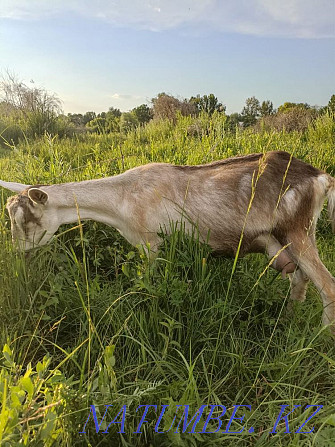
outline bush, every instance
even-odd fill
[[[288,132],[297,131],[306,131],[308,127],[317,116],[317,111],[314,109],[306,109],[298,107],[294,107],[284,112],[278,112],[277,114],[273,115],[266,116],[260,119],[254,127],[257,130],[264,130],[269,131],[274,130],[279,132],[284,130]]]
[[[57,96],[46,91],[45,89],[34,86],[31,87],[18,80],[14,75],[8,74],[0,83],[0,98],[2,101],[0,104],[0,116],[8,135],[3,135],[3,140],[16,145],[20,136],[20,132],[6,129],[18,126],[23,134],[31,138],[42,136],[46,133],[53,134],[61,133],[63,126],[59,126],[58,117],[61,112],[61,103]]]
[[[62,373],[57,369],[50,368],[50,359],[46,356],[33,367],[29,362],[27,366],[15,363],[12,349],[6,343],[2,349],[3,359],[0,365],[0,400],[2,404],[0,430],[0,442],[3,447],[18,445],[30,446],[35,445],[51,446],[66,440],[69,429],[68,419],[60,416],[69,409],[67,402],[71,394],[70,390],[71,382],[66,380]]]

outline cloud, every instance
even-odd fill
[[[52,4],[38,0],[32,0],[28,2],[24,0],[1,0],[0,18],[10,19],[25,20],[37,20],[49,16],[56,15],[67,9],[64,2],[57,0]]]
[[[139,100],[146,99],[142,96],[136,95],[132,95],[115,93],[111,95],[109,95],[109,98],[116,100],[124,101],[135,100]]]
[[[248,34],[258,36],[313,38],[335,37],[334,23],[335,5],[334,0],[193,0],[101,0],[97,1],[87,0],[55,0],[51,1],[40,0],[1,0],[0,17],[5,18],[27,20],[38,20],[50,16],[69,13],[99,19],[117,26],[156,31],[161,31],[184,27],[190,28],[194,27],[198,30],[214,29],[223,32]]]

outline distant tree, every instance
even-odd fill
[[[285,113],[295,108],[300,108],[298,109],[306,110],[311,109],[311,106],[309,104],[305,103],[299,103],[285,102],[285,103],[279,106],[278,108],[278,112],[281,113]]]
[[[105,127],[107,132],[118,132],[120,128],[120,119],[122,114],[120,110],[116,108],[112,107],[110,107],[108,111],[105,115],[106,122]]]
[[[89,122],[96,118],[96,113],[94,112],[88,111],[90,112],[86,112],[83,117],[83,124],[85,125]]]
[[[211,115],[215,112],[213,111],[224,112],[227,108],[219,102],[217,97],[213,94],[212,93],[208,95],[200,96],[199,94],[195,97],[191,97],[190,99],[190,103],[193,103],[196,107],[199,112],[203,111],[206,112]]]
[[[247,127],[255,124],[260,114],[261,109],[259,100],[253,96],[254,97],[247,98],[245,104],[244,108],[242,110],[241,115],[244,127]]]
[[[67,113],[67,117],[70,123],[71,123],[76,127],[85,127],[87,123],[91,121],[96,118],[96,113],[94,112],[86,112],[84,115],[79,113],[77,114]]]
[[[129,132],[137,127],[139,123],[134,113],[130,112],[124,112],[126,113],[122,113],[120,120],[120,130],[125,133]]]
[[[117,118],[120,118],[122,114],[122,113],[119,108],[110,107],[107,113],[108,116],[113,116]]]
[[[145,104],[143,104],[133,109],[132,110],[133,115],[134,114],[137,119],[139,124],[144,124],[150,121],[153,117],[153,112],[151,108],[149,108],[149,106]]]
[[[243,121],[243,119],[239,113],[234,113],[230,115],[227,118],[226,125],[225,123],[226,128],[232,132],[235,132],[237,127],[241,127],[240,126]]]
[[[97,117],[87,123],[86,126],[89,129],[93,132],[95,132],[99,134],[104,134],[106,131],[106,118],[99,116],[97,116]]]
[[[263,117],[267,116],[272,115],[275,113],[275,108],[274,110],[273,103],[269,100],[265,100],[267,101],[263,101],[260,107],[260,116]]]
[[[263,117],[257,122],[256,127],[257,130],[274,131],[284,131],[291,132],[293,131],[302,132],[306,131],[315,118],[318,116],[318,111],[314,108],[294,107],[290,107],[282,111],[272,115],[268,115]]]
[[[152,99],[153,107],[153,115],[154,119],[169,119],[175,121],[178,110],[184,116],[190,115],[194,115],[197,113],[197,109],[195,105],[187,100],[180,100],[172,96],[165,93],[160,93],[156,97]]]
[[[107,112],[102,112],[96,115],[95,112],[87,112],[84,116],[85,124],[87,128],[94,132],[99,133],[105,133],[118,132],[120,129],[120,118],[122,114],[120,110],[111,106]]]
[[[43,88],[36,87],[33,81],[31,81],[32,86],[28,86],[11,73],[8,73],[0,79],[0,101],[7,106],[1,108],[8,111],[13,116],[15,115],[16,121],[20,120],[25,122],[28,132],[34,135],[42,135],[46,132],[53,133],[57,132],[57,117],[61,112],[61,102],[56,94],[51,94]]]
[[[69,113],[68,112],[67,117],[70,123],[77,127],[82,127],[85,125],[84,122],[84,116],[81,114],[73,114]]]
[[[328,111],[334,114],[335,114],[335,94],[333,94],[330,99],[327,106]]]
[[[61,102],[57,95],[48,93],[44,88],[36,87],[31,80],[32,86],[28,86],[21,81],[14,75],[8,72],[0,81],[0,99],[15,109],[24,113],[37,112],[50,116],[54,116],[61,113]]]

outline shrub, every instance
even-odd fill
[[[314,109],[306,109],[298,107],[294,107],[284,112],[278,112],[277,114],[273,115],[266,116],[260,119],[255,126],[256,131],[262,129],[268,131],[274,130],[277,131],[282,131],[284,130],[288,132],[297,131],[306,131],[308,127],[311,123],[317,116],[317,111]]]

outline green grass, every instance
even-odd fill
[[[207,246],[199,243],[197,236],[187,237],[178,231],[164,238],[158,259],[152,264],[112,229],[93,222],[85,223],[82,230],[66,225],[52,244],[35,251],[28,260],[12,249],[9,222],[3,206],[9,194],[2,189],[0,215],[0,342],[4,349],[0,368],[0,445],[127,446],[333,446],[335,437],[335,345],[329,331],[321,326],[322,307],[319,294],[313,286],[309,287],[306,302],[295,305],[293,315],[286,311],[290,285],[267,267],[267,260],[258,254],[237,261],[214,257]],[[168,122],[153,122],[127,135],[90,135],[76,139],[46,138],[22,142],[17,147],[5,148],[0,154],[0,178],[30,184],[75,181],[117,174],[131,167],[154,161],[188,164],[203,163],[239,154],[275,150],[286,150],[335,176],[335,123],[328,117],[322,117],[305,133],[225,132],[223,117],[203,115],[199,118],[180,117],[175,125]],[[202,405],[222,404],[228,408],[220,433],[226,428],[234,404],[251,405],[252,411],[246,410],[246,429],[240,434],[192,434],[172,431],[162,434],[155,434],[155,424],[162,405],[169,405],[168,418],[163,419],[159,430],[168,430],[177,405],[190,404],[192,414]],[[108,403],[114,405],[108,414],[109,423],[124,405],[128,405],[124,434],[119,434],[120,424],[112,424],[108,434],[96,433],[92,419],[88,422],[85,435],[80,435],[92,404],[96,405],[100,420]],[[331,272],[335,272],[334,240],[326,214],[322,214],[317,235],[321,258]],[[287,435],[283,422],[279,425],[277,434],[270,434],[283,404],[301,406],[289,417],[291,433]],[[309,413],[303,411],[305,404],[325,405],[303,431],[315,430],[309,434],[293,434]],[[135,409],[142,404],[158,405],[157,415],[149,411],[141,434],[133,434],[142,416]],[[236,420],[231,427],[231,431],[240,431],[243,425]],[[195,136],[189,131],[192,125],[199,129]],[[217,426],[214,420],[207,430],[214,431]],[[196,427],[201,431],[205,418]],[[254,433],[247,432],[252,425]]]

